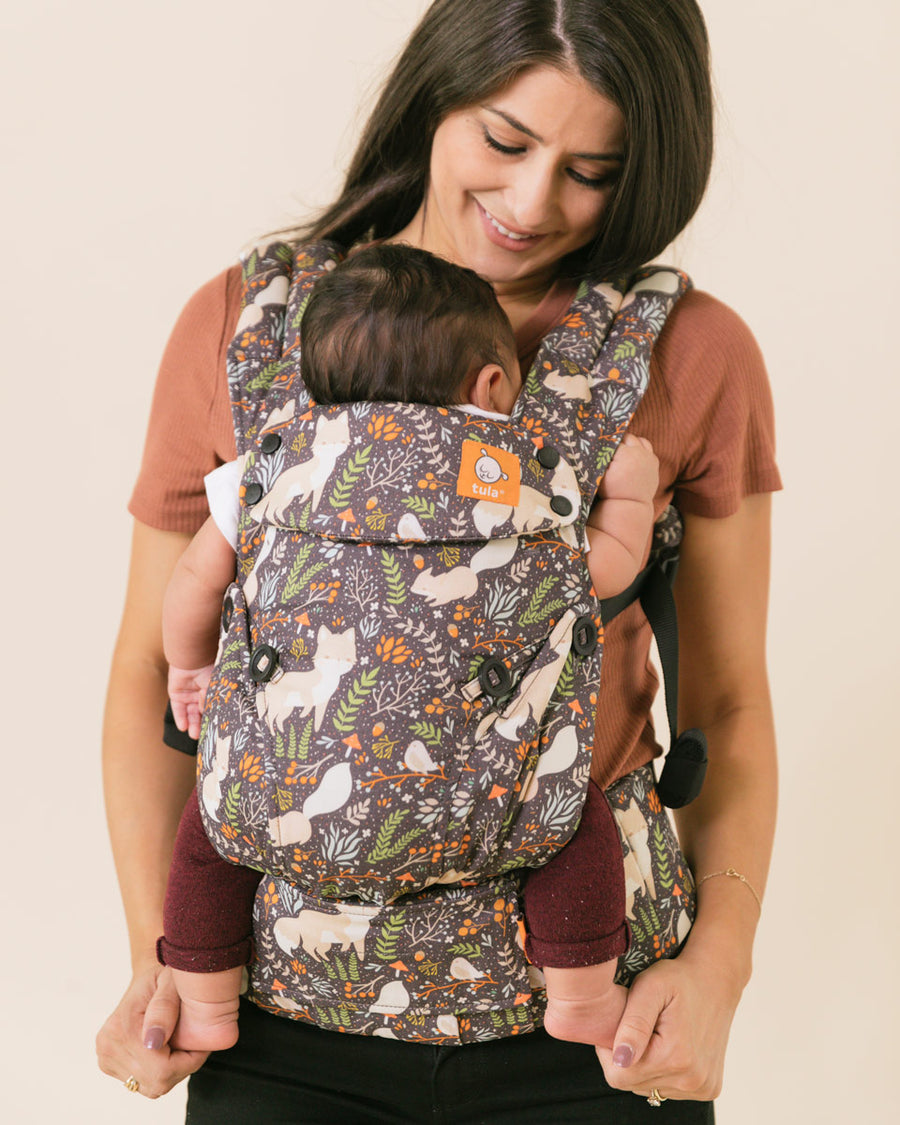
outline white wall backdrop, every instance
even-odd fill
[[[125,505],[138,464],[155,369],[169,329],[189,293],[232,260],[242,243],[329,198],[351,149],[365,100],[425,6],[424,0],[254,0],[169,0],[125,5],[107,0],[0,0],[2,286],[5,450],[5,777],[4,1007],[0,1091],[4,1120],[17,1123],[181,1121],[183,1091],[151,1104],[97,1071],[92,1038],[128,980],[125,933],[106,836],[100,791],[99,732],[105,678],[122,600],[130,524]],[[735,1024],[719,1120],[726,1125],[894,1121],[898,991],[896,876],[898,527],[894,480],[900,372],[893,348],[898,245],[898,9],[893,0],[754,0],[701,0],[711,31],[720,108],[718,165],[704,210],[671,254],[701,285],[735,306],[754,329],[768,358],[778,413],[780,461],[787,488],[777,500],[770,652],[783,770],[780,826],[754,976]],[[254,168],[253,151],[280,154]]]

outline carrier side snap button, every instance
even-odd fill
[[[558,465],[560,460],[560,455],[558,451],[555,447],[548,445],[543,445],[538,451],[536,456],[539,463],[545,468],[552,469]]]
[[[273,677],[278,665],[278,654],[276,649],[263,643],[255,648],[250,658],[250,676],[256,683],[266,683]]]
[[[494,698],[498,698],[508,693],[512,683],[510,671],[501,659],[494,657],[488,657],[479,667],[478,678],[484,692]]]
[[[281,436],[276,433],[267,433],[263,438],[260,444],[261,451],[265,454],[273,454],[281,447],[282,441]]]
[[[550,502],[550,507],[552,511],[559,515],[564,517],[571,514],[573,507],[572,503],[567,497],[559,495],[552,498]]]
[[[244,504],[249,507],[254,505],[259,502],[263,495],[263,487],[257,482],[252,482],[246,486],[244,493]]]
[[[599,635],[595,620],[589,615],[584,615],[576,620],[573,629],[572,647],[576,654],[581,657],[590,656],[597,648]]]
[[[234,604],[232,599],[229,595],[224,601],[221,614],[221,623],[222,631],[227,633],[233,616]]]

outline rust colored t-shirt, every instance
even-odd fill
[[[674,306],[652,354],[650,384],[632,422],[631,432],[649,439],[660,462],[660,485],[656,500],[657,515],[673,500],[683,512],[717,518],[735,513],[746,495],[777,490],[781,484],[774,457],[774,424],[771,395],[764,363],[752,333],[733,311],[703,291],[691,290]],[[128,508],[135,518],[158,529],[194,533],[208,515],[203,476],[236,455],[225,369],[226,350],[238,318],[241,287],[240,266],[232,266],[201,288],[187,304],[175,326],[164,353],[154,396],[142,465]],[[592,776],[602,787],[660,753],[649,712],[659,683],[649,659],[652,632],[637,602],[619,614],[607,627]],[[557,324],[571,302],[573,287],[558,283],[517,333],[520,361],[527,370],[542,337]]]

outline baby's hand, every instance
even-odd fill
[[[659,484],[659,462],[648,439],[627,433],[622,440],[601,482],[598,494],[601,499],[629,499],[652,504]]]
[[[206,694],[214,665],[210,664],[198,669],[180,669],[170,665],[168,676],[168,692],[176,725],[179,729],[188,733],[191,738],[198,739]]]

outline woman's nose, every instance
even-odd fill
[[[556,208],[557,180],[555,170],[536,160],[532,165],[524,164],[517,169],[517,175],[511,187],[510,198],[511,219],[521,228],[531,233],[543,232],[547,224],[551,220]]]

